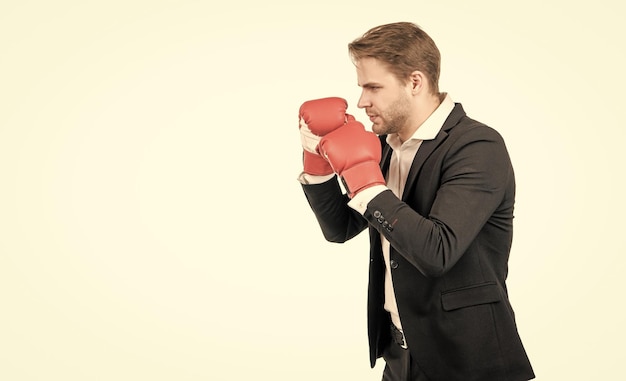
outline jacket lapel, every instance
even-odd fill
[[[380,165],[382,173],[386,180],[390,164],[391,156],[393,151],[390,146],[386,143],[386,139],[387,135],[380,135],[379,138],[381,143],[382,149],[382,153]]]
[[[403,193],[403,201],[406,201],[407,196],[410,194],[410,190],[416,180],[421,168],[426,160],[439,145],[444,142],[448,135],[448,131],[458,123],[462,117],[466,116],[461,104],[457,103],[437,135],[435,139],[423,141],[417,152],[410,169]],[[391,155],[391,152],[386,159],[387,165],[386,169],[388,169]],[[391,151],[392,151],[388,145],[387,148]]]

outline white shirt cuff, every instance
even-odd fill
[[[308,173],[303,172],[298,176],[297,180],[302,184],[321,184],[331,179],[336,175],[333,173],[329,175],[325,175],[321,176],[308,174]]]
[[[348,202],[348,206],[355,210],[363,215],[367,208],[368,203],[376,196],[384,191],[390,189],[383,185],[376,185],[362,191],[358,193]]]

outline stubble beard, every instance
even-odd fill
[[[378,135],[387,135],[397,133],[404,129],[409,118],[410,104],[409,100],[401,95],[387,110],[379,115],[381,122],[372,124],[372,131]]]

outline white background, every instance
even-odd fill
[[[624,312],[624,146],[625,30],[618,1],[376,1],[273,2],[269,1],[24,1],[0,4],[0,380],[380,380],[382,364],[369,370],[366,333],[367,241],[364,234],[343,245],[325,243],[296,180],[302,164],[296,112],[303,100],[338,95],[348,99],[351,114],[364,121],[364,112],[356,108],[359,90],[346,45],[371,27],[388,22],[411,21],[421,25],[435,40],[443,54],[441,88],[462,104],[470,116],[496,128],[507,141],[518,181],[514,245],[510,262],[509,290],[523,340],[539,380],[615,380],[623,374]]]

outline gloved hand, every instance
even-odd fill
[[[325,159],[319,155],[318,146],[320,139],[328,133],[344,125],[348,119],[353,120],[352,116],[346,114],[347,106],[346,100],[336,97],[323,98],[307,101],[302,104],[299,111],[299,125],[302,145],[303,147],[303,160],[304,172],[313,175],[328,175],[333,173],[331,166]]]
[[[345,125],[325,135],[318,144],[318,149],[321,155],[327,159],[334,171],[341,177],[350,198],[354,197],[357,193],[374,185],[386,185],[379,164],[382,157],[380,139],[373,133],[365,130],[364,126],[359,121],[351,120]]]

